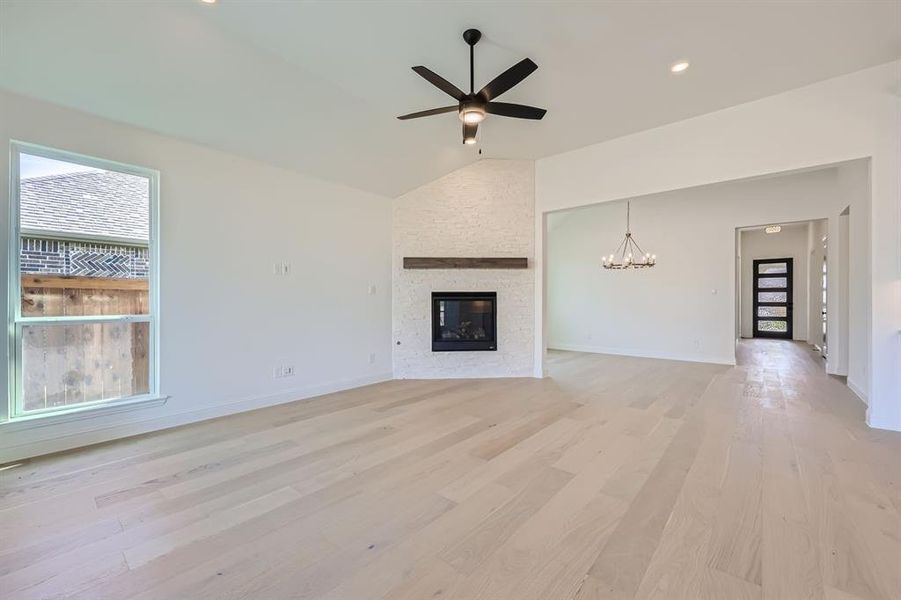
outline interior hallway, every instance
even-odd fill
[[[739,346],[739,367],[566,352],[551,352],[550,379],[394,381],[29,461],[0,472],[0,586],[6,598],[42,598],[69,595],[84,598],[536,598],[901,598],[901,496],[897,468],[901,434],[867,429],[863,405],[840,381],[825,375],[809,345],[789,341],[745,340]]]

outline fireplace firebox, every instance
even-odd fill
[[[432,352],[455,351],[497,351],[496,321],[497,319],[496,292],[432,292]]]

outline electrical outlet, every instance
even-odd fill
[[[368,294],[371,295],[375,295],[376,293],[376,285],[372,284],[368,286]]]
[[[273,378],[280,378],[291,377],[295,375],[295,370],[293,365],[280,365],[273,368]]]
[[[376,354],[374,353],[370,353],[369,356],[369,364],[374,364],[376,361]]]

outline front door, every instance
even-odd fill
[[[753,260],[753,311],[754,337],[792,339],[792,308],[793,262],[791,258]]]

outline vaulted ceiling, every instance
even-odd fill
[[[716,2],[488,2],[253,2],[245,0],[137,2],[3,0],[0,4],[0,84],[2,88],[392,197],[466,164],[482,157],[535,159],[745,102],[901,57],[901,3],[892,1]],[[396,121],[396,115],[447,104],[449,99],[409,69],[423,64],[463,88],[468,78],[468,54],[460,33],[469,26],[481,29],[484,36],[476,49],[476,88],[525,56],[534,59],[540,69],[501,99],[548,108],[548,115],[540,122],[490,117],[482,124],[478,146],[462,146],[458,116],[452,113],[413,121]],[[668,66],[680,58],[692,61],[690,70],[674,76]]]

